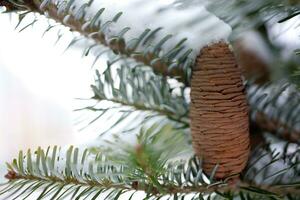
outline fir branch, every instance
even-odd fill
[[[101,23],[101,16],[104,11],[103,7],[95,15],[90,18],[86,16],[86,12],[93,1],[82,5],[80,8],[75,8],[74,1],[71,0],[67,2],[57,3],[52,3],[51,1],[45,0],[43,2],[28,0],[26,1],[8,1],[8,7],[16,6],[13,9],[28,10],[45,15],[70,28],[71,30],[76,31],[89,38],[92,38],[97,43],[108,47],[117,54],[133,58],[140,62],[152,67],[155,72],[164,76],[168,76],[175,77],[182,81],[188,86],[193,63],[193,59],[191,55],[191,49],[186,49],[184,45],[185,38],[180,41],[176,45],[165,52],[160,51],[160,48],[169,37],[169,34],[163,38],[153,47],[153,51],[149,51],[150,47],[144,44],[146,39],[155,35],[162,28],[158,27],[153,30],[147,29],[140,35],[135,38],[131,41],[125,41],[124,36],[130,27],[124,27],[120,33],[109,38],[105,30],[112,24],[116,22],[121,17],[122,13],[120,11],[113,19]],[[274,17],[283,16],[280,21],[289,20],[299,12],[299,6],[282,0],[270,0],[258,2],[250,1],[244,1],[242,2],[234,0],[218,1],[192,1],[178,0],[176,5],[187,6],[192,6],[201,4],[206,6],[214,13],[232,26],[235,30],[249,28],[260,25]],[[143,50],[139,51],[136,47],[143,46]]]
[[[135,191],[144,191],[146,196],[150,199],[159,199],[163,197],[182,198],[189,195],[195,198],[205,198],[209,196],[213,198],[227,198],[232,199],[246,197],[250,199],[259,199],[263,198],[278,199],[290,196],[299,197],[299,176],[296,172],[299,168],[299,149],[289,154],[289,144],[281,154],[276,153],[276,149],[271,151],[270,146],[260,147],[255,151],[242,180],[234,183],[230,182],[231,178],[222,181],[214,180],[209,181],[201,168],[201,161],[194,157],[186,161],[169,161],[185,148],[181,140],[174,139],[174,134],[167,134],[175,131],[167,127],[158,130],[156,125],[148,129],[142,130],[137,139],[137,144],[133,146],[119,141],[115,143],[120,149],[113,153],[101,152],[95,156],[87,150],[81,152],[78,148],[70,147],[65,153],[56,147],[45,151],[39,148],[33,156],[29,150],[25,157],[21,150],[18,158],[8,165],[8,173],[6,177],[10,181],[1,186],[0,195],[9,195],[5,197],[29,197],[34,193],[39,195],[38,199],[49,197],[53,199],[61,199],[72,195],[72,199],[87,198],[121,199],[123,194],[129,193],[134,196]],[[287,170],[273,171],[278,162],[285,163]],[[269,184],[268,180],[279,178],[277,181]],[[253,173],[263,176],[257,180]],[[293,179],[284,179],[285,176],[293,177]],[[168,144],[165,148],[160,144]],[[166,153],[175,149],[174,153]],[[262,162],[266,163],[260,168]]]
[[[179,192],[196,190],[206,192],[208,184],[202,187],[190,187],[186,185],[185,189],[177,186],[174,176],[181,184],[185,184],[181,178],[191,176],[186,174],[182,177],[182,173],[191,173],[191,167],[186,168],[184,162],[181,162],[167,165],[169,171],[167,171],[166,164],[171,158],[186,149],[186,143],[182,141],[183,137],[178,134],[174,134],[175,130],[168,126],[160,128],[156,124],[147,130],[142,129],[137,139],[137,145],[132,146],[123,142],[121,148],[127,151],[121,151],[120,155],[99,153],[95,156],[86,151],[80,152],[78,148],[70,147],[65,154],[61,153],[56,146],[46,152],[39,148],[33,158],[29,150],[25,158],[21,150],[18,158],[8,165],[9,173],[5,176],[10,180],[5,188],[1,190],[0,195],[9,193],[10,197],[14,195],[21,196],[31,195],[35,191],[40,188],[40,194],[39,199],[49,196],[54,199],[62,198],[72,194],[72,198],[89,197],[96,198],[107,191],[110,194],[105,199],[113,198],[118,199],[120,194],[134,190],[139,190],[144,191],[155,199],[167,194],[175,195]],[[197,183],[202,184],[201,178]],[[211,189],[217,187],[216,183]],[[166,144],[165,149],[161,144]],[[192,162],[198,162],[194,158]],[[65,163],[61,167],[63,159]],[[193,163],[195,167],[200,165]],[[19,194],[14,192],[22,192]]]
[[[107,36],[106,29],[112,24],[117,22],[119,17],[122,17],[122,12],[119,12],[114,18],[109,21],[101,22],[101,15],[104,11],[105,8],[101,8],[95,15],[90,18],[86,17],[86,11],[92,3],[91,1],[82,5],[79,9],[75,9],[74,1],[71,0],[67,2],[57,3],[47,0],[43,0],[42,2],[29,0],[20,2],[13,0],[15,1],[8,1],[15,5],[22,5],[22,7],[15,6],[20,10],[23,11],[24,9],[44,15],[60,23],[65,26],[70,28],[70,30],[75,31],[88,38],[92,38],[97,44],[103,45],[112,50],[115,54],[133,58],[137,61],[151,67],[155,72],[164,76],[169,76],[177,78],[188,85],[189,85],[189,81],[191,72],[191,68],[194,59],[191,56],[192,50],[188,49],[184,46],[185,38],[180,41],[166,52],[161,51],[161,48],[169,37],[169,36],[162,38],[152,49],[147,41],[150,38],[154,37],[156,32],[161,31],[160,27],[153,30],[147,29],[140,35],[131,41],[125,41],[123,35],[127,32],[129,27],[124,27],[120,33],[114,36],[110,37]],[[143,46],[143,51],[138,50],[138,46]],[[136,41],[134,45],[131,42]]]
[[[268,83],[261,86],[249,84],[247,90],[248,96],[248,100],[251,107],[251,117],[254,122],[261,128],[266,131],[273,133],[278,136],[290,142],[299,143],[300,135],[299,124],[300,120],[298,115],[300,98],[298,89],[292,84],[288,82],[284,81],[279,81],[274,83]]]
[[[282,194],[287,193],[281,190],[289,191],[290,189],[294,189],[299,187],[299,182],[300,178],[299,174],[300,164],[299,160],[300,156],[299,145],[289,143],[283,144],[277,143],[279,144],[273,143],[275,144],[265,144],[258,147],[253,151],[247,167],[243,174],[243,180],[272,192],[279,194],[282,193]],[[299,191],[290,191],[291,194],[299,195]],[[289,185],[292,188],[288,188]]]
[[[146,116],[139,115],[144,119],[142,123],[138,123],[135,117],[129,128],[127,124],[125,129],[132,130],[132,125],[137,123],[137,127],[158,117],[167,119],[170,122],[174,122],[174,126],[184,129],[189,127],[189,120],[188,116],[189,112],[189,106],[184,96],[184,88],[180,86],[176,86],[175,88],[170,87],[168,81],[163,78],[153,74],[152,70],[147,70],[147,67],[132,67],[124,64],[119,67],[108,63],[107,67],[101,75],[99,71],[96,71],[96,76],[95,85],[91,86],[94,93],[93,100],[98,102],[93,105],[78,109],[75,111],[92,111],[96,113],[99,113],[88,125],[106,116],[107,112],[114,110],[114,113],[122,113],[119,120],[107,129],[110,130],[114,126],[121,125],[124,120],[129,118],[135,113],[146,114]],[[102,107],[102,102],[108,102],[106,101],[113,102],[111,106]]]
[[[300,136],[300,131],[298,130],[292,129],[294,128],[280,121],[273,118],[271,118],[266,114],[261,112],[257,112],[254,117],[257,124],[258,125],[259,125],[261,129],[267,132],[272,133],[287,141],[288,141],[299,144]]]
[[[114,85],[117,80],[112,77],[112,68],[109,63],[102,76],[99,72],[96,72],[96,81],[97,85],[92,86],[95,96],[92,98],[99,100],[107,100],[127,106],[133,107],[137,110],[149,111],[153,111],[185,125],[189,125],[189,119],[187,118],[189,111],[188,105],[185,101],[183,87],[177,87],[179,94],[175,94],[172,92],[175,88],[171,88],[166,80],[149,72],[149,71],[134,67],[132,68],[128,66],[121,65],[120,69],[117,69],[118,73],[119,82],[118,86]],[[109,88],[110,92],[105,92],[105,87]]]

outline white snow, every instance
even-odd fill
[[[188,39],[185,44],[187,48],[192,48],[197,55],[201,48],[212,43],[220,41],[227,41],[228,38],[232,31],[231,27],[213,14],[207,11],[204,6],[196,6],[183,9],[179,9],[173,4],[173,0],[121,0],[95,0],[88,12],[91,17],[101,8],[105,8],[102,18],[104,22],[112,19],[120,11],[123,13],[118,22],[109,27],[108,34],[111,35],[115,35],[120,32],[123,28],[128,27],[132,28],[125,34],[126,41],[136,38],[147,28],[153,30],[161,26],[163,29],[157,33],[155,38],[151,45],[155,45],[159,41],[168,34],[172,34],[173,36],[170,40],[166,42],[163,48],[164,51],[170,50],[175,45],[184,38]],[[83,2],[79,0],[75,3],[79,4]]]

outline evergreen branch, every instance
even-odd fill
[[[120,104],[124,106],[132,107],[136,110],[153,112],[160,113],[158,114],[162,116],[166,116],[170,119],[183,124],[187,127],[189,126],[189,120],[190,119],[181,117],[173,116],[177,114],[167,110],[163,109],[159,107],[149,107],[144,104],[132,103],[128,103],[127,101],[123,101],[119,99],[109,98],[111,99],[102,99],[98,96],[93,97],[93,98],[101,101],[102,100],[107,100],[115,103]],[[95,92],[96,93],[100,92],[94,87],[92,87]],[[87,109],[91,109],[90,107]]]
[[[300,136],[300,131],[294,129],[288,125],[278,120],[270,118],[267,114],[261,112],[257,112],[255,117],[257,125],[261,127],[260,128],[267,132],[273,133],[281,138],[286,141],[288,141],[299,144]]]
[[[298,89],[294,85],[289,83],[285,81],[277,81],[279,82],[265,84],[261,86],[249,84],[247,90],[248,96],[248,100],[251,107],[251,117],[254,122],[260,127],[264,130],[273,133],[278,136],[282,138],[291,142],[299,143],[300,135],[299,124],[300,120],[298,115],[300,98]]]
[[[128,69],[131,67],[122,65],[117,71],[118,73],[119,83],[116,87],[115,83],[118,81],[112,77],[113,70],[111,65],[108,62],[108,65],[102,76],[98,71],[96,72],[97,84],[92,86],[95,96],[92,98],[99,100],[107,100],[127,106],[133,107],[138,110],[149,111],[153,111],[165,116],[180,123],[187,125],[189,124],[189,120],[187,117],[189,112],[189,108],[184,98],[184,91],[182,87],[171,88],[165,79],[155,75],[148,71],[143,70],[141,66],[138,68]],[[177,89],[179,94],[174,94],[173,90]],[[109,88],[110,92],[105,92],[105,88]]]
[[[169,121],[174,122],[174,126],[182,129],[189,127],[189,120],[188,116],[189,112],[189,106],[184,97],[184,89],[180,85],[173,88],[169,85],[168,81],[158,76],[154,75],[152,71],[144,67],[134,67],[122,65],[115,70],[115,66],[108,63],[106,70],[101,74],[97,70],[95,84],[91,86],[94,93],[92,99],[98,102],[94,105],[85,107],[77,110],[78,111],[86,110],[89,111],[93,111],[96,113],[100,113],[87,125],[89,125],[97,120],[107,116],[106,114],[110,111],[115,110],[114,114],[114,118],[118,117],[115,114],[116,112],[122,113],[118,121],[108,128],[109,131],[114,126],[120,125],[131,115],[138,112],[146,115],[139,117],[144,119],[142,123],[143,124],[154,119],[154,117],[163,117]],[[102,102],[112,102],[113,104],[105,108],[102,104]],[[132,125],[136,123],[138,128],[141,123],[137,122],[135,116],[133,123],[129,123]],[[126,129],[132,130],[133,129],[126,124]]]
[[[164,76],[168,76],[175,77],[182,81],[189,87],[191,68],[193,64],[193,60],[192,50],[188,49],[184,46],[185,38],[180,41],[175,45],[166,51],[162,51],[162,46],[170,37],[170,35],[166,35],[154,46],[148,44],[149,39],[155,36],[162,28],[159,27],[153,30],[147,29],[137,37],[129,41],[125,41],[124,35],[129,31],[130,27],[124,27],[120,32],[111,36],[107,33],[106,29],[119,20],[122,16],[122,12],[117,13],[111,20],[101,22],[101,15],[106,11],[102,7],[93,17],[88,17],[86,13],[93,1],[91,1],[76,9],[75,1],[71,0],[67,2],[56,3],[46,0],[42,2],[28,0],[24,1],[2,1],[7,3],[1,3],[5,6],[7,4],[8,8],[15,6],[14,9],[34,11],[47,16],[68,27],[72,30],[76,31],[89,38],[92,38],[97,43],[108,47],[117,54],[133,58],[140,62],[152,67],[155,72]],[[258,26],[275,17],[282,16],[280,22],[291,18],[299,12],[299,5],[281,0],[272,1],[274,0],[260,1],[262,2],[229,0],[223,1],[192,1],[178,0],[177,4],[181,4],[185,6],[199,6],[200,3],[207,6],[211,11],[237,29],[241,27],[243,29],[255,26]],[[138,47],[142,47],[142,51],[138,50]]]
[[[299,174],[300,164],[299,159],[300,154],[299,145],[287,143],[283,145],[281,144],[266,144],[262,146],[257,147],[255,151],[253,151],[248,164],[247,168],[243,174],[243,180],[249,182],[252,184],[260,185],[261,188],[270,188],[266,190],[268,190],[279,194],[280,190],[290,189],[292,188],[285,188],[285,186],[292,186],[296,188],[299,187],[299,182],[300,178]],[[290,193],[299,195],[299,192],[294,191]],[[283,191],[280,192],[284,193]]]
[[[162,47],[166,41],[171,37],[168,35],[163,38],[155,45],[149,43],[150,39],[155,38],[156,33],[162,29],[159,27],[153,30],[147,29],[136,38],[126,42],[123,35],[128,31],[130,27],[124,27],[120,33],[112,36],[107,36],[107,31],[108,27],[117,22],[120,17],[122,17],[122,12],[120,12],[108,21],[102,21],[101,16],[105,8],[101,8],[93,17],[87,17],[86,11],[91,6],[92,1],[84,4],[76,10],[75,2],[71,0],[67,2],[56,3],[56,4],[48,0],[43,0],[42,2],[30,0],[22,1],[11,0],[9,5],[14,4],[14,9],[23,10],[27,10],[44,15],[58,22],[74,31],[78,32],[82,35],[88,38],[92,38],[97,44],[103,45],[112,50],[115,54],[133,58],[137,61],[151,67],[156,73],[177,78],[185,83],[189,86],[189,82],[191,71],[191,67],[194,61],[191,48],[187,50],[184,44],[186,38],[183,39],[166,51],[162,51]],[[138,47],[142,47],[141,52]],[[15,6],[19,4],[23,6]]]
[[[186,168],[184,162],[169,163],[166,169],[166,164],[170,159],[186,150],[186,142],[182,143],[183,135],[173,133],[179,132],[168,126],[160,128],[156,124],[147,130],[142,129],[137,139],[137,145],[133,146],[123,142],[121,148],[124,149],[118,157],[111,154],[98,153],[95,157],[86,150],[82,154],[78,148],[70,147],[64,156],[55,146],[52,150],[48,149],[45,153],[40,147],[33,158],[29,150],[25,157],[21,151],[18,158],[8,165],[8,173],[5,177],[10,180],[4,188],[0,191],[0,195],[9,194],[9,196],[28,197],[35,191],[40,193],[38,199],[49,196],[53,199],[57,199],[72,195],[72,199],[83,197],[85,198],[90,197],[94,199],[103,194],[106,195],[105,199],[119,199],[122,193],[140,190],[146,192],[149,197],[154,196],[150,199],[157,199],[162,196],[168,194],[180,196],[179,192],[196,190],[205,192],[210,185],[206,183],[204,187],[191,187],[186,184],[182,177],[189,177],[191,172],[191,167],[199,166],[198,161],[193,158],[189,163],[194,165]],[[176,179],[182,185],[186,185],[185,188],[180,188],[177,184]],[[201,178],[196,184],[204,183]],[[216,184],[210,188],[215,188],[219,184]],[[65,164],[60,163],[65,159]],[[167,145],[164,148],[161,144]]]
[[[159,199],[163,197],[182,198],[188,195],[197,198],[203,199],[207,197],[232,199],[236,198],[259,199],[263,198],[280,199],[289,196],[299,197],[299,180],[299,174],[297,174],[300,165],[299,159],[300,153],[298,146],[294,152],[290,153],[289,145],[285,146],[285,151],[279,154],[274,150],[270,150],[269,146],[257,148],[244,175],[243,181],[230,182],[232,177],[222,181],[211,178],[211,183],[202,171],[201,166],[202,161],[194,157],[186,161],[169,161],[182,153],[186,147],[182,141],[170,126],[161,129],[156,125],[147,129],[142,129],[137,139],[137,144],[133,146],[123,141],[117,141],[113,145],[118,145],[119,149],[113,146],[108,150],[114,149],[117,151],[104,151],[95,155],[86,150],[82,152],[77,148],[71,147],[64,153],[57,147],[45,151],[40,148],[32,155],[30,149],[25,156],[21,150],[18,158],[13,160],[12,164],[8,164],[8,173],[5,177],[10,181],[1,186],[0,195],[8,195],[5,197],[20,198],[18,197],[28,198],[34,193],[39,195],[36,199],[43,199],[47,197],[54,199],[61,199],[72,196],[71,199],[88,198],[95,199],[99,198],[106,199],[124,199],[123,195],[128,193],[134,196],[136,191],[144,191],[146,196],[150,199]],[[285,170],[274,171],[274,168],[279,161],[287,166]],[[276,179],[276,183],[268,184],[270,179]],[[287,182],[284,176],[294,177]],[[261,162],[265,162],[268,157],[267,163],[261,168]]]

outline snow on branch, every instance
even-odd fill
[[[74,0],[64,1],[53,1],[49,0],[39,1],[26,0],[19,1],[15,0],[8,3],[15,10],[20,10],[33,11],[39,13],[57,21],[65,26],[69,27],[72,31],[76,31],[102,45],[109,47],[115,54],[130,57],[151,67],[157,73],[166,76],[175,77],[189,86],[191,71],[194,61],[201,48],[215,42],[226,41],[231,33],[231,27],[213,14],[209,12],[201,5],[185,9],[177,8],[175,4],[152,0],[148,1],[134,0],[121,1],[99,0],[84,2]]]

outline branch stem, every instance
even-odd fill
[[[180,186],[176,185],[160,184],[163,190],[159,190],[152,185],[144,183],[140,184],[136,181],[133,181],[131,185],[124,183],[102,183],[91,181],[80,181],[73,178],[61,179],[54,177],[48,176],[43,178],[31,175],[16,175],[15,179],[11,179],[9,183],[14,181],[23,180],[41,181],[46,182],[60,183],[66,185],[70,185],[72,184],[85,187],[93,187],[101,189],[113,189],[130,190],[143,191],[157,196],[166,195],[183,194],[196,193],[200,193],[203,195],[207,195],[211,194],[215,192],[229,192],[229,191],[237,193],[241,191],[253,193],[260,193],[256,190],[264,190],[264,195],[281,197],[287,194],[300,195],[300,191],[297,184],[293,187],[290,185],[259,185],[246,183],[242,182],[238,182],[235,184],[225,184],[221,182],[220,184],[189,186]]]
[[[188,127],[189,127],[190,121],[191,120],[187,117],[178,117],[175,112],[168,111],[159,107],[152,107],[154,106],[148,107],[141,103],[128,103],[127,101],[123,101],[119,99],[114,98],[104,99],[99,99],[94,97],[94,99],[101,100],[105,100],[120,104],[124,106],[132,107],[138,110],[144,111],[148,111],[155,112],[159,113],[159,115],[166,116],[171,120],[176,121]]]

